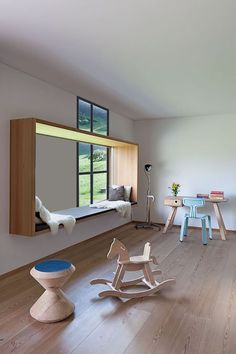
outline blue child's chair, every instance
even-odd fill
[[[184,206],[190,207],[190,211],[189,214],[185,214],[185,216],[181,227],[180,236],[180,240],[182,243],[184,236],[187,236],[188,222],[190,218],[195,219],[201,219],[202,225],[202,243],[207,246],[207,239],[206,224],[206,220],[208,220],[209,230],[209,238],[212,239],[212,234],[211,219],[210,215],[199,214],[197,213],[197,209],[198,207],[202,207],[206,204],[204,199],[196,198],[184,198],[183,201]]]

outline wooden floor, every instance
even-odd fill
[[[236,354],[236,235],[228,233],[228,241],[221,241],[217,232],[214,239],[206,246],[201,245],[200,231],[191,229],[189,238],[181,244],[178,241],[178,228],[164,235],[151,230],[136,230],[131,223],[121,229],[111,232],[62,252],[60,256],[71,261],[78,268],[64,289],[76,306],[75,316],[62,322],[53,324],[43,324],[32,319],[29,314],[29,309],[42,292],[42,289],[29,274],[29,269],[17,273],[0,281],[0,353],[41,354],[51,353],[108,354],[145,354],[149,353],[168,354],[190,353],[215,354]],[[106,260],[106,255],[111,241],[114,236],[120,239],[131,251],[132,255],[141,253],[145,241],[152,241],[153,253],[157,258],[164,273],[163,278],[172,277],[176,278],[176,286],[164,290],[151,297],[123,302],[114,298],[99,299],[97,294],[105,286],[90,286],[89,281],[96,277],[112,277],[116,262]]]

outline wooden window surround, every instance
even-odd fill
[[[36,151],[36,134],[71,140],[77,142],[81,142],[98,145],[102,145],[111,148],[110,160],[109,183],[120,185],[132,185],[131,202],[137,203],[138,171],[138,144],[119,139],[88,132],[75,128],[66,126],[36,118],[20,118],[11,120],[10,133],[10,234],[14,234],[28,236],[34,236],[44,232],[48,232],[48,230],[40,231],[35,231],[35,183]]]

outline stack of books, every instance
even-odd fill
[[[224,192],[222,191],[211,191],[210,195],[210,199],[218,199],[223,200],[224,198]]]
[[[197,194],[197,198],[209,199],[209,194],[205,194],[199,193]]]

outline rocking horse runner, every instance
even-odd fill
[[[112,296],[116,297],[125,298],[137,298],[142,297],[153,294],[162,289],[168,286],[175,284],[175,279],[169,279],[159,283],[154,277],[154,276],[162,273],[160,269],[152,271],[150,267],[150,262],[157,265],[157,261],[154,256],[150,256],[151,250],[150,244],[149,242],[145,244],[143,255],[139,256],[129,257],[128,251],[124,245],[118,240],[114,239],[110,247],[110,249],[107,255],[107,259],[111,259],[118,255],[117,264],[117,268],[113,280],[99,279],[95,279],[90,282],[91,285],[100,284],[105,284],[109,286],[112,290],[103,291],[98,295],[101,297]],[[142,270],[144,275],[130,281],[123,281],[125,271],[137,271]],[[140,291],[133,292],[129,292],[122,290],[130,286],[139,285],[137,284],[142,283],[147,286],[148,289]]]

